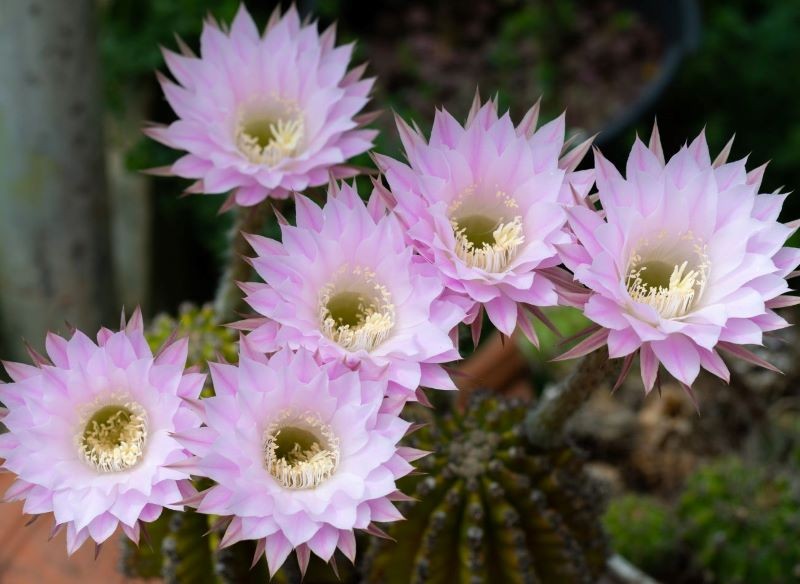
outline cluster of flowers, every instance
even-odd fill
[[[477,343],[484,315],[506,336],[518,329],[536,343],[531,317],[547,320],[541,308],[562,304],[580,307],[595,324],[565,357],[577,357],[604,346],[629,369],[637,353],[646,390],[654,387],[659,363],[689,389],[702,367],[726,380],[729,374],[719,352],[768,366],[741,345],[761,343],[762,334],[788,325],[774,310],[795,303],[785,282],[800,261],[800,251],[783,245],[798,225],[777,222],[785,194],[758,194],[764,167],[747,173],[744,160],[727,163],[729,147],[712,163],[703,135],[666,162],[655,130],[648,147],[636,140],[624,177],[596,151],[594,169],[576,171],[592,144],[566,145],[564,116],[538,128],[538,103],[516,127],[495,101],[476,101],[464,125],[438,110],[429,138],[397,120],[408,164],[376,155],[382,174],[366,204],[350,185],[332,183],[323,207],[295,193],[296,225],[281,221],[281,241],[247,234],[256,256],[251,263],[264,282],[241,284],[248,302],[261,316],[236,324],[243,333],[238,364],[209,363],[215,396],[198,399],[206,376],[186,369],[187,341],[171,341],[154,356],[146,342],[139,310],[116,333],[102,328],[95,342],[77,330],[67,339],[49,333],[46,357],[33,352],[34,364],[5,363],[13,382],[0,386],[5,433],[0,436],[0,458],[17,479],[4,498],[23,501],[26,514],[54,513],[55,530],[65,527],[70,554],[90,538],[100,544],[120,527],[132,540],[166,508],[195,507],[199,512],[229,518],[221,546],[252,539],[274,573],[294,549],[303,568],[312,552],[328,561],[337,548],[353,560],[356,528],[381,536],[378,524],[402,518],[392,502],[405,499],[395,484],[424,452],[397,445],[412,426],[399,417],[406,402],[425,399],[419,388],[455,389],[443,365],[458,359],[457,327],[467,323]],[[369,149],[375,133],[362,127],[372,116],[361,113],[374,80],[362,78],[363,66],[347,72],[352,46],[335,47],[335,32],[302,23],[295,9],[273,17],[262,35],[243,7],[228,30],[209,22],[202,33],[202,58],[165,51],[166,62],[178,83],[161,78],[165,95],[180,119],[169,126],[148,128],[151,137],[187,153],[168,170],[197,181],[191,190],[206,193],[233,192],[232,204],[249,206],[353,173],[346,160]],[[197,493],[189,477],[211,478],[212,487]]]

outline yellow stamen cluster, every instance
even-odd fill
[[[632,300],[651,306],[664,318],[677,318],[686,315],[695,305],[702,295],[707,282],[710,265],[703,245],[695,241],[690,232],[678,239],[693,241],[692,254],[695,260],[691,266],[688,259],[679,263],[654,259],[651,250],[646,261],[641,254],[634,252],[630,261],[625,283]]]
[[[522,219],[518,216],[508,219],[507,214],[519,208],[517,201],[498,186],[494,186],[494,197],[496,204],[488,197],[477,197],[478,185],[471,185],[462,191],[447,208],[456,241],[455,246],[455,254],[469,266],[491,272],[499,272],[506,269],[515,256],[518,249],[524,242]]]
[[[298,415],[285,410],[264,432],[264,462],[266,470],[284,487],[290,489],[313,489],[328,480],[337,469],[340,458],[339,441],[330,427],[322,422],[317,415],[309,413]]]
[[[129,469],[138,463],[143,455],[148,433],[148,417],[143,407],[137,403],[129,400],[114,401],[94,404],[87,412],[77,437],[78,448],[82,458],[89,466],[101,472],[117,472]]]
[[[491,272],[500,272],[507,268],[515,256],[518,249],[525,241],[522,224],[520,217],[515,217],[511,221],[498,223],[491,233],[491,239],[487,241],[480,241],[467,225],[464,225],[456,219],[451,220],[456,242],[455,251],[457,256],[469,266]]]
[[[363,350],[370,351],[385,341],[390,335],[395,323],[395,311],[391,295],[387,288],[376,281],[376,274],[369,269],[358,266],[352,269],[345,267],[339,270],[332,283],[325,286],[319,294],[319,316],[321,329],[324,335],[346,349],[352,351]]]
[[[272,167],[284,160],[297,154],[303,140],[305,128],[304,120],[297,106],[292,103],[275,100],[273,105],[251,108],[251,113],[240,115],[236,133],[236,142],[239,149],[251,162]]]

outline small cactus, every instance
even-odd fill
[[[596,582],[606,564],[607,546],[599,520],[602,509],[601,498],[583,474],[581,460],[574,451],[564,448],[551,452],[533,453],[526,448],[522,423],[526,409],[518,403],[479,396],[473,399],[465,415],[427,416],[429,424],[408,437],[408,447],[436,451],[419,462],[424,475],[409,476],[400,488],[420,500],[403,504],[402,510],[407,520],[390,526],[389,534],[396,542],[372,542],[364,568],[365,581],[392,584],[423,583],[430,584],[560,582]]]
[[[234,330],[218,324],[211,305],[199,307],[186,303],[180,307],[177,319],[163,313],[156,317],[146,336],[152,350],[156,352],[171,335],[189,338],[189,353],[186,366],[198,366],[205,372],[208,361],[215,361],[221,358],[229,362],[236,362],[238,358],[236,344],[238,340],[238,333]],[[204,396],[210,393],[210,380],[204,390]]]
[[[766,582],[773,584],[796,582],[800,579],[800,548],[797,544],[797,537],[800,532],[800,490],[790,477],[775,473],[765,468],[748,466],[737,459],[727,459],[697,471],[689,480],[678,505],[678,515],[683,525],[685,544],[693,553],[696,562],[707,582],[723,582],[727,584]]]

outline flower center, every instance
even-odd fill
[[[385,287],[375,281],[375,274],[365,268],[345,269],[338,274],[332,283],[324,287],[320,295],[319,304],[319,317],[323,334],[347,350],[372,350],[388,338],[395,324],[395,315],[391,295]]]
[[[476,197],[476,187],[470,187],[451,204],[449,211],[451,224],[455,238],[455,254],[469,266],[491,272],[499,272],[505,270],[511,262],[525,239],[521,216],[512,216],[510,212],[518,207],[517,202],[503,191],[498,189],[493,196]]]
[[[277,419],[270,424],[264,433],[264,463],[267,470],[283,487],[290,489],[310,489],[315,488],[330,478],[338,467],[340,456],[339,441],[330,427],[322,422],[315,414],[307,413],[299,416],[287,411],[280,414]]]
[[[651,306],[664,318],[676,318],[686,315],[696,304],[701,297],[707,281],[710,265],[703,245],[690,234],[679,237],[680,242],[691,242],[690,250],[682,249],[665,250],[663,245],[652,246],[645,244],[647,260],[641,254],[634,252],[629,263],[626,279],[626,287],[633,300]],[[652,257],[660,251],[663,258]],[[674,259],[677,251],[678,257]]]
[[[236,133],[236,142],[239,149],[251,162],[272,167],[284,160],[297,154],[300,148],[304,135],[304,120],[297,105],[291,102],[276,99],[270,102],[256,105],[245,108],[239,117]]]
[[[506,269],[515,256],[518,248],[524,243],[523,229],[520,217],[515,217],[509,221],[504,218],[496,219],[481,215],[470,215],[457,219],[450,219],[456,241],[455,251],[457,256],[469,266],[482,269],[488,272],[499,272]]]
[[[84,461],[94,469],[103,472],[119,472],[130,468],[137,464],[144,452],[144,447],[147,439],[148,423],[147,415],[143,407],[135,402],[129,401],[123,404],[109,404],[93,407],[77,438],[79,450]]]

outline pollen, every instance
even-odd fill
[[[335,276],[333,282],[323,288],[319,297],[319,316],[321,329],[324,335],[345,349],[352,351],[363,350],[370,351],[380,345],[390,336],[395,324],[395,310],[390,292],[376,280],[376,276],[371,270],[360,267],[352,269],[345,265]]]
[[[634,253],[630,262],[625,284],[631,298],[635,301],[651,306],[664,318],[679,318],[690,312],[702,295],[707,282],[710,265],[703,246],[695,243],[688,259],[676,262],[653,258],[651,253],[646,261],[640,254]],[[680,239],[686,241],[686,236]]]
[[[148,433],[148,417],[143,407],[135,402],[127,400],[120,403],[106,402],[102,404],[95,403],[84,418],[77,439],[79,452],[86,464],[98,471],[105,473],[124,471],[136,465],[143,455]]]
[[[333,475],[338,467],[340,459],[339,440],[329,426],[321,421],[317,414],[309,413],[297,415],[290,411],[284,411],[265,429],[263,447],[265,468],[286,489],[313,489],[325,482]]]
[[[297,106],[290,102],[284,102],[276,99],[264,105],[248,107],[239,117],[236,129],[236,144],[240,151],[253,163],[274,167],[282,161],[296,155],[301,147],[305,130],[304,120]]]

